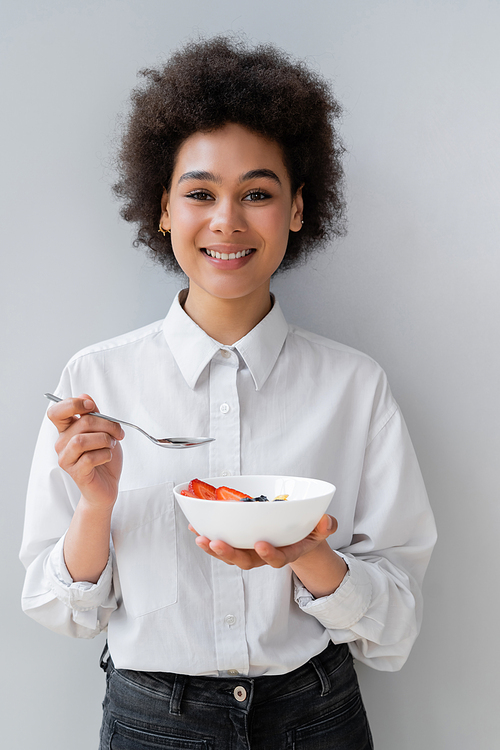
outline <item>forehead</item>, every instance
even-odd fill
[[[277,143],[251,131],[243,126],[230,123],[215,131],[194,133],[183,142],[176,157],[173,177],[178,179],[180,175],[188,171],[205,170],[218,174],[224,179],[238,178],[242,174],[255,170],[270,169],[286,182],[288,178],[281,147]]]

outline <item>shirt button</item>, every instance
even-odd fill
[[[224,414],[228,413],[230,409],[229,405],[227,403],[223,403],[220,407],[220,411]]]
[[[231,352],[225,349],[221,349],[220,352],[222,357],[227,359],[231,357]]]
[[[230,626],[234,625],[236,622],[236,618],[234,615],[230,614],[229,614],[225,616],[224,620],[227,625]]]
[[[236,700],[240,702],[245,701],[247,696],[247,692],[245,688],[241,686],[238,686],[234,689],[233,694]]]
[[[229,471],[223,471],[221,474],[221,476],[226,477],[231,476],[231,472]]]
[[[232,676],[236,676],[239,675],[239,671],[235,669],[229,669],[228,672],[228,674]]]

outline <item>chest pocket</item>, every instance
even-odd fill
[[[112,529],[112,536],[116,559],[115,577],[116,591],[121,593],[121,604],[130,616],[136,618],[173,604],[177,601],[177,564],[176,513],[175,500],[173,493],[174,482],[167,482],[158,485],[120,492],[113,512]]]

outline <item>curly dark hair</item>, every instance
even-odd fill
[[[119,180],[113,187],[114,194],[125,203],[120,212],[124,220],[137,223],[137,235],[133,246],[146,245],[154,259],[170,270],[180,270],[172,251],[170,235],[159,236],[160,204],[164,186],[169,188],[176,155],[183,142],[193,133],[214,131],[228,123],[240,124],[280,145],[291,181],[292,195],[303,185],[304,223],[300,232],[290,232],[286,253],[279,270],[284,270],[304,261],[309,252],[345,233],[342,158],[344,149],[333,124],[342,112],[327,82],[301,62],[294,61],[284,52],[269,44],[250,47],[240,38],[218,36],[189,44],[179,50],[160,68],[140,70],[146,82],[134,89],[131,96],[132,106],[126,120],[117,160]]]

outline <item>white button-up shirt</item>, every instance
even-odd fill
[[[107,627],[110,651],[117,668],[205,675],[275,675],[294,670],[332,642],[348,642],[355,657],[381,670],[396,670],[403,664],[417,635],[422,616],[421,583],[435,539],[435,527],[417,462],[402,416],[379,366],[369,356],[286,323],[277,301],[269,314],[234,346],[220,346],[188,317],[176,298],[165,320],[85,349],[69,360],[56,392],[61,398],[87,391],[103,412],[137,423],[153,435],[210,435],[215,441],[192,450],[170,451],[156,447],[132,429],[122,442],[124,461],[119,494],[113,513],[109,563],[96,584],[73,582],[64,564],[63,542],[80,494],[72,479],[58,466],[54,445],[58,433],[47,417],[42,424],[30,478],[21,558],[27,569],[22,605],[28,614],[52,630],[76,637],[92,637]],[[350,569],[339,588],[330,596],[314,599],[287,566],[279,570],[266,566],[244,572],[199,550],[173,495],[173,486],[195,477],[232,476],[242,474],[279,474],[320,478],[338,487],[328,512],[338,518],[338,531],[327,540],[345,559]]]

